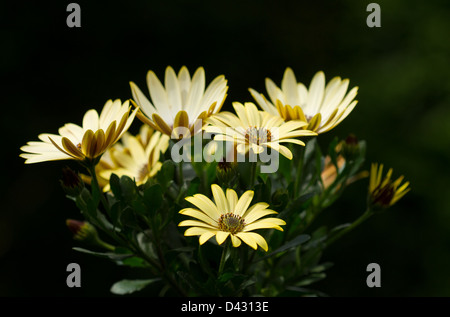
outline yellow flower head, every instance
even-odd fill
[[[103,179],[108,180],[113,173],[120,177],[125,175],[135,180],[137,185],[144,184],[147,180],[155,175],[160,169],[162,165],[160,161],[160,154],[165,152],[169,145],[169,137],[166,135],[162,135],[159,131],[155,131],[145,124],[141,128],[140,132],[136,137],[126,132],[122,137],[121,142],[116,143],[101,160],[98,166],[98,175]],[[104,191],[109,191],[109,185],[105,185]]]
[[[279,116],[275,116],[263,111],[259,111],[254,104],[249,102],[244,105],[238,102],[234,102],[233,106],[237,115],[229,112],[221,112],[211,117],[207,120],[210,125],[204,128],[205,132],[215,134],[214,140],[234,142],[237,146],[237,153],[244,154],[251,150],[256,154],[263,152],[265,148],[269,147],[283,155],[289,159],[292,159],[292,153],[286,146],[279,144],[284,142],[293,143],[304,146],[305,143],[295,138],[303,136],[313,136],[318,134],[308,130],[302,129],[307,123],[303,121],[296,120],[288,122],[284,122]]]
[[[203,194],[197,194],[186,198],[186,200],[198,208],[186,208],[180,211],[181,214],[195,218],[197,220],[186,220],[179,223],[179,226],[186,226],[190,227],[185,232],[184,236],[199,236],[199,243],[203,244],[215,235],[218,245],[222,244],[229,236],[234,247],[239,247],[242,241],[251,247],[256,250],[258,245],[267,252],[268,246],[264,238],[259,234],[251,231],[259,229],[268,229],[272,228],[282,231],[281,225],[286,225],[285,221],[278,218],[263,218],[264,216],[277,213],[273,210],[267,209],[269,205],[263,202],[257,203],[253,205],[249,208],[254,192],[250,190],[246,191],[239,199],[234,189],[226,189],[226,195],[220,186],[213,184],[211,187],[215,203]]]
[[[409,186],[409,182],[405,182],[401,187],[400,185],[405,177],[401,176],[394,181],[390,179],[393,171],[392,167],[383,178],[383,166],[381,163],[380,167],[376,162],[371,165],[370,177],[369,190],[369,201],[370,205],[374,207],[387,208],[393,205],[401,198],[410,190]]]
[[[93,109],[87,111],[83,118],[83,122],[82,127],[72,123],[66,124],[58,130],[59,135],[53,134],[41,134],[37,137],[42,141],[32,141],[20,148],[24,152],[20,156],[26,159],[25,164],[56,160],[73,159],[81,161],[90,160],[94,160],[98,158],[113,145],[117,142],[122,135],[130,126],[136,114],[137,108],[130,114],[129,100],[122,104],[119,99],[107,101],[100,115]]]
[[[227,81],[223,75],[216,77],[205,90],[205,72],[202,66],[198,68],[191,79],[188,69],[183,66],[177,76],[172,67],[168,66],[165,72],[165,88],[152,70],[147,73],[147,83],[152,101],[151,103],[134,82],[130,82],[133,98],[136,103],[140,106],[140,110],[137,115],[140,120],[155,129],[173,138],[179,138],[191,136],[199,131],[203,125],[203,121],[212,114],[218,112],[222,106],[225,99],[228,88]]]
[[[250,88],[249,90],[253,97],[262,109],[274,115],[281,116],[285,121],[296,120],[308,121],[308,125],[304,127],[320,134],[330,130],[339,124],[342,120],[346,118],[358,102],[353,100],[357,93],[358,87],[355,87],[346,94],[349,83],[348,79],[341,80],[341,77],[335,77],[325,86],[325,74],[321,70],[314,75],[308,90],[304,84],[297,82],[295,75],[291,68],[287,68],[284,74],[281,84],[281,89],[270,79],[266,77],[266,89],[271,102],[267,100],[265,96]]]

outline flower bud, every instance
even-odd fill
[[[64,191],[65,191],[67,195],[72,196],[78,196],[84,188],[84,184],[80,175],[68,167],[64,167],[62,170],[62,178],[60,179],[60,183]]]
[[[73,234],[73,238],[78,241],[80,241],[112,251],[116,248],[106,243],[99,238],[98,233],[95,227],[88,222],[84,221],[80,221],[71,219],[67,219],[66,224],[69,229]]]
[[[67,219],[66,224],[69,229],[72,233],[75,240],[82,241],[86,241],[95,240],[95,239],[98,235],[97,230],[89,223],[84,221],[80,221],[71,219]]]
[[[227,162],[224,158],[217,163],[216,171],[216,175],[219,182],[219,183],[229,185],[235,178],[237,174],[237,166],[236,162]]]
[[[400,185],[403,180],[403,175],[394,181],[391,178],[393,172],[392,168],[387,172],[386,176],[382,177],[383,169],[383,165],[378,166],[378,164],[372,164],[371,168],[370,177],[369,191],[368,196],[368,203],[371,208],[375,210],[379,210],[388,208],[394,204],[401,198],[410,190],[408,181],[401,186]]]
[[[353,134],[349,134],[342,144],[342,154],[346,160],[352,160],[356,158],[359,152],[359,143],[357,137]]]

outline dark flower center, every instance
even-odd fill
[[[271,142],[272,136],[270,130],[269,130],[265,128],[249,127],[246,131],[245,133],[245,137],[248,142],[253,144],[257,144],[258,145],[267,142]]]
[[[237,233],[243,230],[245,223],[244,219],[243,219],[239,216],[232,213],[227,213],[221,215],[218,222],[219,224],[219,229],[222,231],[229,232],[233,234]]]

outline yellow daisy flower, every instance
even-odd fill
[[[304,127],[320,134],[330,130],[339,124],[342,120],[346,118],[358,102],[353,100],[357,94],[358,87],[355,87],[346,94],[349,83],[348,79],[341,80],[341,77],[335,77],[325,86],[325,74],[321,70],[314,75],[308,90],[304,84],[297,82],[295,75],[291,68],[287,68],[284,74],[281,84],[281,89],[270,79],[266,77],[266,89],[271,101],[268,101],[264,95],[251,88],[249,90],[253,97],[262,109],[272,114],[281,116],[285,121],[294,120],[308,121],[308,125]]]
[[[90,160],[92,161],[98,158],[115,143],[130,126],[135,116],[138,109],[135,109],[130,115],[130,109],[129,100],[123,103],[118,99],[114,101],[108,100],[104,106],[100,115],[93,109],[87,111],[83,118],[83,122],[82,127],[72,123],[66,124],[58,130],[59,135],[53,134],[41,134],[37,137],[42,141],[32,141],[20,148],[24,152],[20,156],[26,159],[25,164],[56,160],[73,159],[81,161]]]
[[[155,129],[174,138],[179,138],[191,136],[199,131],[203,125],[203,121],[212,114],[218,112],[221,108],[225,100],[228,88],[227,81],[223,75],[216,77],[205,90],[205,72],[202,66],[198,68],[191,79],[188,69],[183,66],[177,76],[173,68],[169,66],[165,72],[165,88],[152,70],[147,73],[147,83],[152,101],[152,104],[134,82],[130,82],[133,99],[140,106],[140,110],[137,115],[140,120]],[[188,133],[182,129],[176,129],[179,127],[189,129]]]
[[[181,214],[195,218],[197,220],[185,220],[179,223],[179,226],[186,226],[190,227],[184,233],[185,236],[199,236],[199,240],[200,246],[214,236],[216,237],[216,241],[220,246],[229,236],[234,247],[239,247],[242,241],[251,247],[256,250],[258,246],[267,251],[268,247],[266,240],[259,234],[251,231],[259,229],[268,229],[272,228],[282,231],[281,225],[286,225],[285,221],[278,218],[261,218],[267,215],[278,213],[272,210],[266,208],[270,205],[264,202],[256,203],[249,208],[254,192],[250,190],[246,191],[239,199],[234,189],[226,189],[226,195],[220,186],[213,184],[211,187],[215,203],[204,195],[198,194],[184,198],[199,209],[185,208],[180,211]]]
[[[160,154],[165,152],[169,145],[169,137],[166,135],[162,135],[159,131],[155,131],[144,124],[141,128],[139,135],[134,136],[126,132],[122,137],[121,141],[109,150],[105,160],[101,160],[98,173],[101,178],[108,180],[113,173],[120,177],[125,175],[135,180],[137,185],[144,184],[147,180],[155,175],[160,169],[162,165],[160,161]],[[106,185],[103,191],[108,191],[110,186]]]
[[[209,125],[204,128],[205,132],[215,134],[214,140],[221,141],[229,141],[237,144],[237,152],[241,154],[246,154],[250,149],[256,154],[262,153],[265,148],[269,147],[283,155],[289,159],[292,159],[292,153],[286,146],[279,144],[284,142],[293,143],[304,146],[305,143],[295,138],[303,136],[313,136],[318,134],[309,130],[301,129],[308,124],[304,121],[294,120],[285,123],[282,118],[278,116],[274,116],[264,111],[259,111],[253,103],[249,102],[244,105],[238,102],[234,102],[233,106],[237,115],[229,112],[221,112],[207,119]]]
[[[371,166],[369,188],[369,201],[372,206],[384,208],[388,208],[394,204],[406,194],[410,190],[409,186],[409,182],[405,182],[401,187],[400,185],[405,177],[401,176],[394,181],[391,178],[393,170],[391,167],[383,179],[383,164],[379,165],[377,163],[373,163]]]

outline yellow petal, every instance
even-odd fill
[[[221,215],[218,211],[217,207],[209,198],[204,195],[200,194],[195,194],[197,195],[187,197],[184,199],[197,207],[203,212],[209,216],[214,219],[219,219],[220,215]]]
[[[250,190],[247,190],[239,199],[234,210],[234,214],[242,217],[245,213],[252,200],[254,195],[254,191]]]
[[[226,239],[230,234],[230,232],[218,231],[216,234],[216,240],[219,245],[221,245]]]
[[[231,212],[229,207],[228,202],[223,191],[221,187],[216,184],[212,184],[211,187],[212,193],[219,212],[221,214],[223,214]]]

